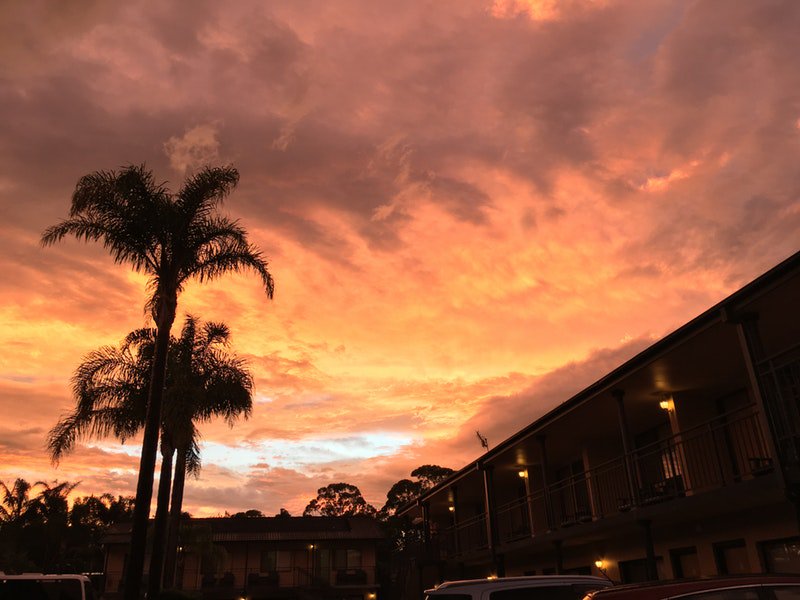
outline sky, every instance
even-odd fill
[[[573,0],[347,0],[128,2],[0,1],[0,447],[0,480],[81,481],[75,494],[134,494],[139,440],[85,439],[56,466],[44,451],[47,432],[74,404],[68,381],[83,356],[147,323],[145,279],[111,260],[100,246],[70,240],[44,249],[39,242],[43,229],[66,218],[74,185],[84,174],[143,163],[173,190],[204,165],[233,164],[241,173],[240,185],[223,206],[268,258],[277,289],[271,302],[249,273],[188,286],[179,301],[178,329],[186,314],[229,324],[233,350],[247,360],[256,382],[253,415],[231,428],[220,421],[202,426],[202,474],[188,481],[184,507],[198,517],[250,509],[298,514],[323,485],[344,481],[358,486],[368,501],[380,508],[391,485],[424,463],[459,468],[482,453],[476,430],[494,445],[799,249],[800,199],[800,3],[795,1]]]

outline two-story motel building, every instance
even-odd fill
[[[800,491],[800,258],[799,252],[641,353],[467,465],[400,512],[421,526],[424,543],[402,557],[410,565],[403,585],[406,597],[419,597],[419,591],[442,580],[468,577],[560,573],[605,573],[617,582],[742,572],[800,572],[800,539],[797,514]]]

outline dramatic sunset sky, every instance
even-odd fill
[[[119,2],[29,0],[0,2],[0,410],[0,480],[81,481],[76,493],[134,493],[139,441],[86,440],[56,468],[44,452],[46,433],[72,405],[68,379],[84,354],[146,324],[144,279],[110,260],[101,247],[71,240],[43,250],[38,243],[42,230],[66,217],[75,182],[90,171],[143,162],[174,189],[199,165],[234,164],[242,181],[223,209],[240,220],[269,259],[276,282],[275,299],[268,302],[254,276],[227,277],[212,285],[192,284],[181,298],[177,328],[186,312],[231,326],[233,348],[248,359],[257,383],[253,417],[229,430],[222,422],[203,427],[203,474],[187,484],[186,508],[196,516],[255,508],[272,515],[284,506],[297,515],[320,486],[343,480],[359,486],[369,502],[380,507],[391,484],[425,462],[458,468],[481,453],[477,429],[494,444],[800,248],[800,1],[573,0],[342,0]]]

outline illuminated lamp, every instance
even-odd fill
[[[674,401],[672,396],[665,396],[659,403],[660,408],[667,411],[673,411],[675,407],[674,406]]]

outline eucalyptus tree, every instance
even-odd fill
[[[181,509],[185,472],[199,472],[200,465],[197,424],[222,416],[230,426],[240,416],[248,417],[251,413],[253,382],[245,362],[227,349],[230,336],[229,328],[221,323],[200,323],[193,316],[187,316],[179,338],[173,338],[168,348],[164,410],[162,414],[161,449],[162,457],[148,587],[149,596],[155,596],[159,591],[165,554],[171,558],[174,571],[174,551],[165,550],[173,457],[177,449],[172,508],[177,526]],[[147,393],[156,336],[154,329],[140,329],[128,334],[119,347],[105,346],[89,353],[73,374],[72,387],[76,403],[74,411],[63,417],[51,431],[48,440],[48,450],[55,463],[73,449],[78,439],[113,435],[123,441],[140,431],[145,424]],[[177,530],[170,544],[177,544]]]
[[[238,222],[220,214],[217,209],[239,182],[239,172],[233,167],[208,167],[189,177],[177,193],[170,193],[164,184],[159,184],[145,167],[132,165],[117,171],[97,171],[81,178],[75,188],[68,218],[46,230],[41,238],[44,246],[52,245],[70,235],[82,240],[102,243],[116,262],[130,265],[134,270],[147,275],[150,295],[146,305],[154,320],[157,332],[148,393],[146,417],[138,477],[128,571],[126,577],[125,600],[137,600],[140,591],[159,434],[168,344],[180,294],[189,280],[208,281],[227,273],[251,269],[259,276],[269,298],[273,297],[274,285],[267,263],[258,249],[249,243],[246,232]]]

